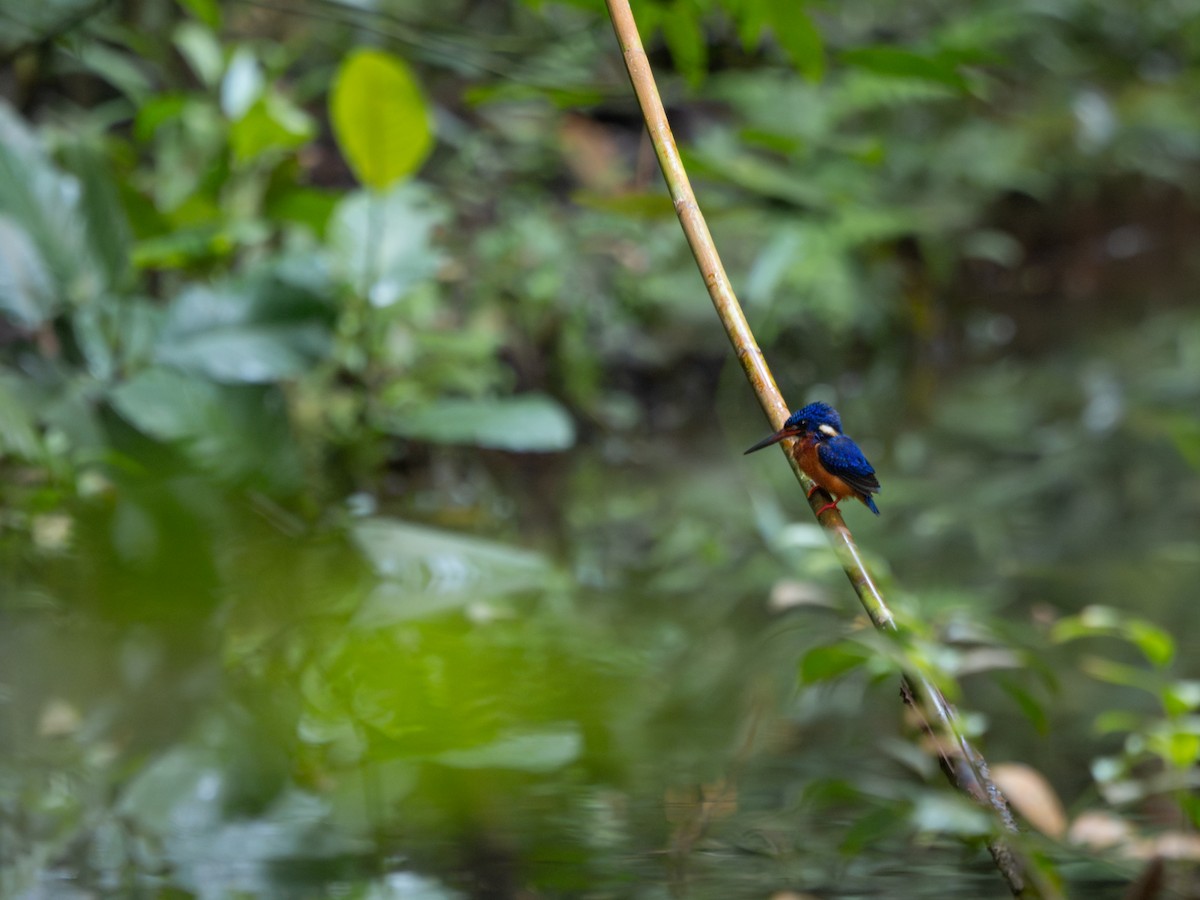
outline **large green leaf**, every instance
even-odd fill
[[[210,382],[194,378],[171,369],[150,368],[115,388],[110,395],[114,408],[128,421],[144,433],[160,440],[169,442],[194,438],[208,432],[219,413],[219,388]]]
[[[386,307],[400,300],[417,284],[433,276],[441,262],[441,255],[432,245],[433,230],[446,218],[446,213],[423,184],[403,183],[382,194],[356,191],[349,194],[336,206],[329,224],[330,263],[334,273],[377,307]]]
[[[281,94],[270,92],[254,103],[230,129],[230,144],[236,160],[243,163],[272,152],[279,154],[303,146],[311,139],[316,130],[312,119],[302,110]]]
[[[1148,621],[1128,615],[1118,609],[1097,605],[1090,605],[1077,615],[1061,619],[1056,623],[1051,633],[1054,641],[1065,642],[1087,637],[1113,637],[1126,640],[1138,647],[1150,662],[1157,667],[1167,666],[1174,657],[1176,649],[1175,641],[1169,633]]]
[[[220,87],[220,103],[222,111],[226,116],[235,121],[243,117],[263,95],[266,81],[261,65],[253,51],[245,44],[235,50],[226,68]]]
[[[573,445],[575,438],[574,423],[560,404],[548,396],[533,393],[512,397],[474,400],[464,399],[439,400],[419,410],[394,417],[387,423],[390,430],[402,436],[448,444],[466,444],[518,452],[547,452],[563,450]]]
[[[229,284],[218,287],[193,287],[179,295],[168,309],[156,353],[156,361],[227,383],[267,383],[300,375],[329,352],[332,311],[311,292],[270,276],[241,284]]]
[[[42,445],[37,431],[34,413],[28,401],[26,386],[17,376],[5,372],[0,374],[0,454],[11,454],[26,460],[39,460],[42,455]]]
[[[825,66],[822,36],[809,16],[796,0],[772,0],[768,4],[768,17],[777,41],[787,54],[798,71],[811,80],[819,80],[823,75]]]
[[[10,237],[20,229],[26,237],[17,238],[20,246],[7,252],[5,280],[17,279],[25,291],[19,300],[8,300],[3,304],[26,324],[36,324],[54,313],[64,300],[79,303],[94,300],[107,286],[104,267],[97,263],[86,225],[86,210],[81,209],[81,183],[53,166],[37,139],[8,107],[0,103],[0,215],[8,216]],[[44,293],[47,285],[53,285],[53,297]]]
[[[664,40],[671,54],[672,59],[678,71],[694,84],[701,80],[707,68],[708,63],[706,38],[695,10],[688,8],[680,3],[663,11],[660,24]]]
[[[18,325],[31,329],[36,328],[54,314],[58,306],[57,294],[51,275],[38,247],[19,222],[0,213],[0,314],[4,314]]]
[[[376,190],[384,190],[417,170],[431,149],[433,138],[431,119],[425,98],[411,70],[401,59],[379,50],[361,49],[349,55],[337,74],[330,100],[330,117],[335,136],[348,163],[361,183]]]
[[[178,444],[197,465],[227,479],[263,478],[273,487],[291,490],[303,472],[284,411],[270,387],[219,384],[166,367],[152,367],[141,372],[109,393],[110,402],[118,414],[141,432],[163,443]]]
[[[129,222],[120,199],[118,188],[101,139],[95,135],[87,135],[64,146],[61,152],[64,164],[78,180],[81,190],[79,205],[81,223],[86,230],[86,237],[96,262],[102,266],[106,284],[111,287],[119,287],[129,280],[132,270],[130,257],[132,238]]]
[[[834,679],[866,663],[872,657],[869,649],[851,642],[844,641],[835,644],[816,647],[804,655],[800,667],[800,676],[802,681],[807,684]]]

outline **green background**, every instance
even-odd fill
[[[1194,893],[1200,639],[1190,623],[1200,568],[1200,312],[1195,302],[1200,214],[1200,4],[1080,1],[803,4],[773,0],[679,0],[633,4],[700,202],[759,341],[789,402],[832,401],[880,474],[880,519],[849,503],[845,515],[909,637],[889,642],[871,631],[782,459],[740,452],[769,431],[715,318],[665,193],[602,5],[594,2],[79,2],[0,3],[0,895],[20,897],[1003,897],[1008,893],[981,843],[991,824],[946,785],[898,699],[899,670],[921,668],[943,685],[1021,812],[1026,846],[1074,896],[1120,897],[1157,854],[1175,896]]]

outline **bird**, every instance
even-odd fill
[[[835,409],[823,402],[814,402],[791,414],[781,429],[747,449],[744,454],[750,454],[789,437],[800,438],[792,451],[802,470],[814,483],[807,495],[810,499],[817,489],[823,489],[833,500],[817,510],[817,517],[829,509],[838,509],[838,503],[849,497],[856,497],[876,515],[881,514],[871,495],[882,490],[873,467],[855,442],[843,433],[841,418]]]

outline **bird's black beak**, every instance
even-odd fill
[[[779,431],[765,438],[749,448],[743,453],[746,455],[754,452],[774,444],[786,438],[798,436],[801,432],[800,429],[794,427],[790,428],[786,427]]]

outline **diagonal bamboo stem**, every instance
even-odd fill
[[[738,359],[773,430],[781,428],[789,413],[733,290],[692,189],[676,145],[634,19],[628,0],[605,0],[647,128],[681,224],[718,315],[727,332]],[[987,763],[966,738],[953,708],[929,677],[917,672],[904,675],[901,696],[920,717],[922,727],[933,739],[943,771],[954,786],[994,812],[1003,831],[1016,835],[1017,827],[1004,796],[988,775]],[[895,635],[898,626],[838,510],[833,507],[818,518],[867,614],[876,628]],[[991,855],[1013,894],[1023,898],[1055,898],[1061,895],[1040,870],[1030,865],[1024,854],[1010,840],[998,834],[988,843]],[[813,486],[791,452],[791,440],[783,443],[786,458],[806,492]],[[827,501],[816,492],[808,499],[815,514]]]

